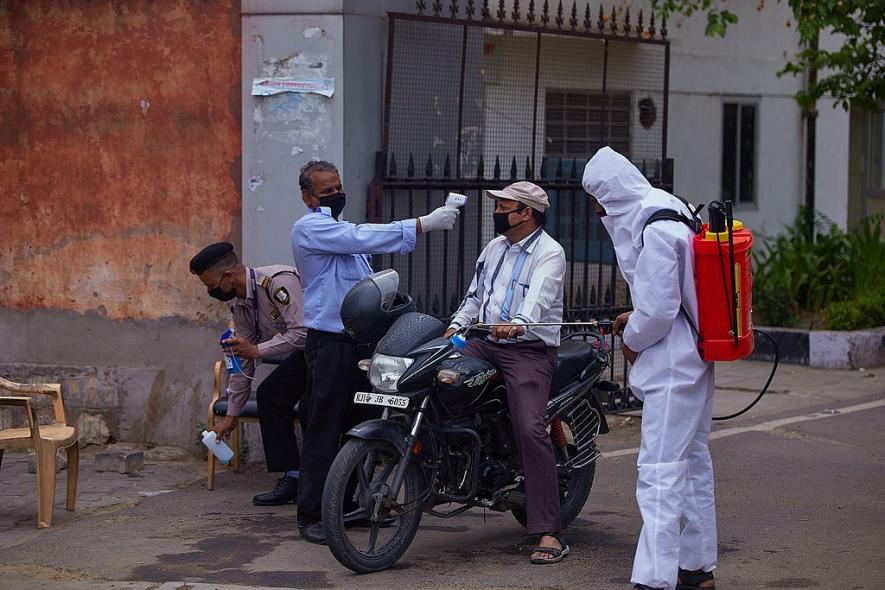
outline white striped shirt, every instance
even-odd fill
[[[517,243],[512,243],[503,235],[491,240],[480,254],[468,293],[452,319],[450,327],[459,328],[477,321],[484,323],[534,323],[561,322],[563,317],[563,282],[566,266],[565,255],[562,246],[541,228]],[[507,342],[540,340],[549,346],[559,346],[561,328],[557,326],[527,327],[525,334],[519,338],[500,341]]]

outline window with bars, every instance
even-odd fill
[[[549,157],[587,159],[599,149],[607,145],[622,154],[630,157],[630,147],[631,99],[629,94],[603,94],[599,92],[579,91],[547,90],[545,104],[545,139],[544,156]]]
[[[756,183],[757,125],[757,105],[742,103],[724,103],[723,111],[721,197],[723,201],[730,200],[737,204],[752,204],[756,202],[755,187]]]
[[[547,90],[545,106],[545,140],[542,177],[553,178],[560,174],[579,182],[586,162],[600,147],[609,146],[629,158],[631,142],[631,94],[605,94],[589,91]],[[608,239],[601,225],[581,189],[561,190],[554,187],[547,190],[551,205],[548,211],[548,231],[558,239],[563,238],[567,259],[582,262],[614,264],[613,250],[609,247],[598,247]]]

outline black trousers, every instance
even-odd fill
[[[304,352],[296,351],[278,366],[259,384],[256,395],[259,415],[259,421],[268,472],[278,472],[300,469],[300,460],[295,431],[293,407],[302,397],[306,388],[307,372]]]
[[[366,373],[357,367],[357,361],[371,356],[372,346],[359,346],[345,334],[308,330],[305,351],[308,372],[307,391],[301,407],[307,406],[306,412],[302,412],[302,425],[304,429],[303,450],[298,495],[298,525],[304,526],[321,520],[321,504],[326,476],[340,447],[342,435],[355,425],[380,413],[373,408],[365,409],[352,403],[356,391],[371,391]]]

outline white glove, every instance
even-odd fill
[[[421,224],[422,232],[428,232],[436,230],[451,230],[454,226],[460,211],[459,209],[444,206],[438,208],[426,215],[419,218]]]

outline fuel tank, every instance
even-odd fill
[[[489,410],[505,404],[505,392],[502,379],[499,371],[489,363],[481,359],[459,355],[455,357],[447,359],[441,363],[439,369],[453,371],[457,376],[455,382],[450,384],[438,382],[438,393],[437,398],[445,410],[452,416],[469,413],[487,405]]]

